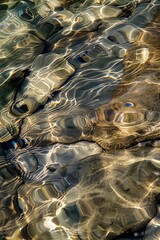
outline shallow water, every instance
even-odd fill
[[[160,240],[160,198],[159,194],[160,180],[160,90],[159,84],[160,78],[160,4],[159,0],[112,0],[65,0],[45,0],[12,1],[8,0],[0,2],[0,47],[1,51],[0,62],[0,96],[0,223],[0,239],[9,240],[19,239],[56,240],[78,239],[89,240],[103,239],[110,240]]]

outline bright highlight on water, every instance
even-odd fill
[[[160,125],[160,0],[47,0],[14,0],[1,0],[0,5],[0,144],[0,239],[5,240],[101,240],[160,240],[160,235]]]

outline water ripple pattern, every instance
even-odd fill
[[[5,240],[100,240],[160,240],[160,86],[160,0],[32,0],[1,0],[0,5],[0,156],[0,239]]]

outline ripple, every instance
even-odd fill
[[[159,175],[156,174],[159,172],[159,161],[156,156],[159,156],[159,149],[153,148],[147,148],[141,147],[128,150],[111,151],[97,155],[93,155],[64,166],[55,172],[42,175],[38,181],[32,181],[20,186],[18,190],[18,201],[19,207],[23,212],[23,216],[17,227],[10,225],[10,227],[15,229],[14,234],[19,233],[19,227],[23,226],[25,221],[27,222],[27,236],[40,236],[44,234],[52,239],[55,237],[60,238],[61,236],[76,237],[97,239],[98,237],[110,239],[131,228],[136,229],[146,223],[156,214],[156,210],[154,200],[159,188]],[[48,224],[51,220],[53,224],[52,231]],[[6,224],[5,229],[8,229]],[[34,216],[32,213],[34,210]]]
[[[149,240],[147,239],[155,240],[159,238],[160,236],[160,222],[159,209],[159,205],[156,207],[158,207],[157,211],[157,215],[149,222],[145,231],[145,235],[143,239],[144,240]]]
[[[17,95],[15,102],[15,104],[12,109],[13,113],[20,116],[24,113],[31,113],[36,109],[38,104],[43,105],[47,100],[49,96],[55,89],[59,87],[64,83],[66,79],[74,73],[74,67],[68,63],[68,61],[62,56],[57,54],[51,53],[47,54],[39,55],[35,60],[32,65],[30,69],[31,73],[30,76],[25,79],[26,81],[26,85],[22,84],[22,87],[20,91],[20,94]],[[23,106],[26,106],[26,109],[22,110]],[[36,103],[33,102],[35,101]]]
[[[159,179],[160,173],[159,138],[160,99],[159,86],[159,22],[160,18],[159,9],[159,0],[92,0],[81,0],[77,1],[69,0],[59,1],[45,0],[13,1],[1,1],[0,8],[0,41],[1,45],[0,68],[0,171],[0,239],[12,240],[19,239],[61,239],[89,239],[124,240],[132,239],[157,240],[159,236]]]

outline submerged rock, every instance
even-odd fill
[[[56,169],[52,167],[54,162],[52,155],[48,156],[47,162],[43,161],[44,165],[42,169],[43,174],[39,174],[38,170],[34,170],[34,177],[30,178],[29,173],[19,175],[25,182],[25,184],[15,184],[7,198],[1,199],[2,205],[7,207],[6,200],[10,201],[13,207],[10,214],[16,225],[9,221],[4,210],[5,225],[1,226],[4,233],[6,232],[9,237],[5,239],[13,239],[18,235],[20,240],[24,238],[53,239],[64,239],[68,238],[79,239],[105,239],[110,240],[114,238],[127,230],[134,231],[142,227],[152,218],[156,215],[156,197],[159,192],[159,170],[160,166],[159,157],[159,148],[145,147],[137,147],[126,150],[110,151],[103,153],[90,156],[73,162]],[[41,162],[42,154],[45,158],[45,149],[41,148],[41,155],[37,156],[37,161]],[[13,163],[19,169],[20,162],[15,159]],[[26,164],[30,164],[25,156]],[[30,156],[27,157],[31,160]]]
[[[57,240],[76,239],[93,240],[97,239],[138,240],[156,240],[160,238],[159,229],[159,200],[160,172],[159,141],[154,139],[159,139],[160,123],[159,61],[160,47],[159,42],[160,28],[159,0],[122,0],[74,0],[46,0],[11,1],[1,1],[0,8],[0,39],[1,47],[0,66],[1,70],[0,111],[0,239],[12,240],[19,239]]]
[[[158,86],[159,78],[159,60],[160,48],[158,39],[160,35],[159,28],[159,21],[160,15],[158,14],[155,19],[146,30],[142,32],[135,42],[131,49],[129,49],[125,58],[124,59],[124,75],[121,83],[117,86],[112,95],[112,99],[106,103],[94,110],[73,108],[73,110],[61,111],[52,110],[52,102],[49,104],[42,110],[25,119],[21,129],[20,137],[23,138],[30,144],[41,145],[59,142],[64,143],[71,143],[80,140],[96,141],[101,147],[106,149],[125,148],[135,144],[139,142],[151,139],[157,139],[160,137],[159,132],[160,106],[159,90]],[[132,69],[135,64],[136,71],[135,73]],[[140,55],[136,53],[140,51]],[[152,39],[150,36],[152,33]]]

